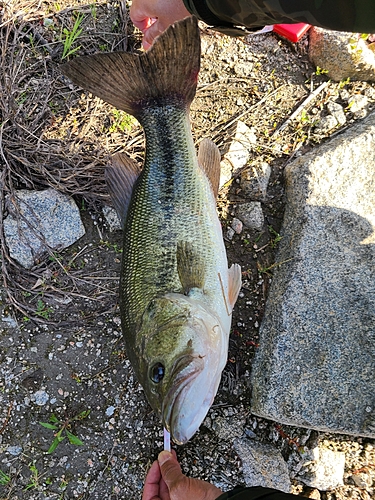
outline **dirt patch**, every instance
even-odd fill
[[[53,253],[28,272],[10,259],[2,234],[3,318],[0,334],[0,497],[6,499],[139,498],[146,470],[162,447],[162,428],[148,404],[127,360],[120,329],[117,292],[121,254],[121,232],[111,232],[101,210],[108,201],[103,174],[108,155],[122,150],[141,162],[143,155],[143,135],[137,121],[73,86],[59,71],[59,63],[71,57],[103,51],[140,49],[139,35],[133,34],[123,2],[47,2],[20,1],[0,2],[0,100],[1,220],[6,213],[5,196],[17,188],[40,189],[50,186],[74,197],[80,207],[87,235],[63,253]],[[347,498],[370,499],[373,492],[370,479],[362,488],[352,477],[364,474],[375,481],[371,440],[322,435],[301,429],[281,427],[250,415],[248,379],[252,358],[259,342],[259,330],[274,267],[281,264],[275,260],[284,207],[283,171],[287,163],[364,116],[350,111],[348,96],[360,94],[368,96],[368,112],[375,101],[375,87],[363,82],[328,83],[293,121],[286,120],[326,78],[324,72],[313,67],[307,57],[308,35],[295,45],[272,34],[254,36],[245,40],[232,39],[204,29],[202,33],[202,67],[197,95],[191,111],[193,133],[197,143],[205,136],[214,140],[224,155],[233,137],[233,128],[239,119],[255,130],[257,141],[250,161],[220,193],[218,203],[225,236],[238,206],[249,200],[244,184],[247,170],[264,161],[271,166],[272,172],[266,198],[261,203],[266,222],[261,231],[246,229],[226,241],[229,262],[241,263],[244,284],[233,316],[228,362],[215,403],[197,435],[188,444],[177,449],[185,473],[212,481],[225,490],[243,482],[241,463],[231,444],[240,424],[242,431],[279,448],[290,466],[295,492],[308,492],[294,477],[301,447],[321,440],[334,449],[347,452],[345,486],[335,491],[321,494],[323,499]],[[316,125],[326,115],[330,100],[344,106],[347,123],[328,132]],[[71,34],[82,29],[75,40]]]

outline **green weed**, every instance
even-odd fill
[[[346,78],[348,79],[342,80],[339,82],[339,89],[341,89],[345,87],[346,85],[350,83],[350,77]]]
[[[5,473],[0,469],[0,485],[5,486],[11,481],[11,479],[9,475]]]
[[[36,315],[41,317],[45,319],[48,319],[52,311],[53,313],[53,309],[49,307],[40,299],[38,299],[37,304],[37,308],[35,312]]]
[[[60,421],[53,413],[48,422],[39,422],[42,426],[53,431],[57,431],[54,435],[54,439],[51,444],[47,452],[48,454],[52,454],[56,449],[59,444],[66,438],[68,438],[70,444],[78,446],[84,445],[82,441],[70,431],[73,422],[76,422],[82,420],[88,416],[91,410],[86,410],[81,412],[77,415],[75,417],[69,418],[64,421]]]
[[[270,271],[275,268],[292,260],[292,258],[291,258],[281,262],[276,262],[273,264],[269,266],[265,266],[263,267],[258,261],[257,263],[257,267],[260,274],[265,274],[269,276],[271,276],[271,275]]]
[[[41,476],[39,476],[38,470],[35,464],[36,463],[31,463],[30,462],[29,467],[31,474],[28,485],[24,488],[24,491],[27,491],[31,489],[38,488],[39,486],[39,481]]]
[[[300,117],[300,121],[303,125],[309,123],[310,123],[310,119],[306,111],[307,110],[302,110]]]
[[[113,115],[114,119],[109,129],[110,134],[119,130],[123,132],[126,130],[131,131],[134,126],[136,122],[136,120],[130,115],[122,111],[116,110],[117,109],[113,110]]]
[[[271,247],[274,248],[275,248],[278,243],[279,243],[282,238],[282,236],[274,230],[272,226],[268,226],[268,228],[270,232],[274,237],[271,241]]]
[[[97,7],[95,3],[94,3],[90,5],[90,8],[91,14],[94,20],[98,19],[97,18]]]
[[[63,40],[64,45],[62,57],[62,60],[74,54],[78,50],[80,49],[80,46],[73,48],[72,47],[80,35],[82,33],[83,29],[81,25],[84,19],[84,14],[78,14],[75,21],[74,25],[71,31],[66,28],[63,29],[62,42]]]
[[[122,253],[122,248],[120,247],[115,243],[113,243],[113,244],[108,241],[101,240],[100,243],[102,245],[107,248],[111,250],[113,250],[117,253]]]
[[[328,70],[321,68],[318,66],[316,68],[315,74],[319,76],[319,75],[323,75],[328,73]]]

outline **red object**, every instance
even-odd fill
[[[293,42],[297,42],[308,30],[312,26],[305,23],[297,23],[295,24],[277,24],[273,26],[273,31],[290,40]]]

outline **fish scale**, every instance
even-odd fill
[[[178,241],[192,242],[197,251],[205,256],[207,281],[205,289],[209,295],[222,297],[216,264],[219,259],[219,269],[226,265],[226,256],[223,247],[222,237],[213,221],[217,220],[215,203],[209,182],[199,166],[197,160],[186,109],[168,107],[145,112],[141,122],[144,126],[147,147],[144,168],[135,189],[124,228],[124,242],[121,286],[123,300],[127,302],[124,319],[125,328],[132,329],[138,324],[145,308],[153,296],[169,292],[180,293],[182,288],[177,271],[176,250]]]

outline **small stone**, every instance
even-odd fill
[[[328,115],[321,118],[319,122],[317,124],[315,128],[321,132],[323,133],[328,132],[332,130],[337,127],[338,123],[337,119],[333,116],[332,115]]]
[[[232,240],[235,233],[234,229],[230,228],[228,228],[226,235],[228,240]]]
[[[106,410],[105,414],[107,415],[105,416],[112,416],[114,414],[115,408],[114,406],[109,406]]]
[[[359,474],[354,474],[350,476],[351,479],[358,488],[362,489],[366,489],[371,486],[372,481],[371,480],[368,475],[361,473],[357,473]]]
[[[359,94],[355,94],[348,99],[348,106],[351,112],[355,113],[361,110],[366,107],[368,103],[368,99],[365,95]]]
[[[327,104],[327,108],[329,112],[337,121],[339,125],[344,125],[346,122],[346,116],[344,110],[344,108],[339,104],[334,102],[330,102]]]
[[[359,110],[354,113],[353,114],[354,118],[357,120],[365,118],[367,115],[367,111],[366,109],[363,109]]]
[[[247,487],[256,486],[260,486],[277,489],[286,492],[290,492],[291,486],[287,465],[279,451],[272,446],[254,441],[246,438],[242,438],[234,440],[234,447],[242,462],[244,479]]]
[[[253,64],[248,62],[238,61],[233,67],[233,69],[235,73],[238,77],[248,77],[252,72],[253,68]]]
[[[10,446],[7,448],[7,452],[13,456],[17,456],[21,454],[22,452],[22,447],[18,445],[14,445],[16,446]]]
[[[32,400],[39,406],[44,406],[48,401],[49,400],[49,396],[47,392],[45,391],[41,390],[36,392],[32,395]]]
[[[267,162],[263,162],[259,164],[253,164],[248,168],[241,172],[241,187],[244,191],[246,195],[252,199],[257,200],[265,200],[267,194],[267,190],[270,177],[272,171],[270,166]]]
[[[122,226],[119,218],[115,209],[109,206],[105,206],[102,208],[103,214],[104,216],[111,232],[122,229]]]
[[[12,316],[7,315],[3,316],[2,314],[1,318],[1,322],[4,322],[8,328],[14,328],[18,325],[14,318],[10,317]]]
[[[345,464],[345,453],[333,451],[325,448],[316,447],[306,454],[306,461],[298,475],[298,479],[308,486],[323,491],[331,490],[339,487],[343,485],[343,480]]]
[[[228,151],[221,162],[221,167],[220,186],[222,186],[229,181],[233,173],[245,166],[250,157],[250,154],[254,147],[257,141],[254,129],[249,127],[244,123],[238,120],[235,136],[230,146]]]
[[[228,421],[228,418],[219,416],[213,421],[212,425],[212,429],[217,435],[221,440],[225,440],[227,442],[233,442],[235,438],[239,438],[243,433],[243,427],[245,423],[245,419],[239,419],[235,416]]]
[[[318,490],[314,488],[305,488],[307,489],[303,491],[302,496],[306,498],[309,498],[315,500],[321,500],[321,496],[319,490]]]
[[[367,87],[364,91],[364,95],[370,99],[375,99],[375,89],[372,87]]]
[[[231,225],[232,229],[238,234],[242,234],[241,233],[243,229],[243,224],[239,219],[235,218],[234,218]]]
[[[255,202],[244,203],[238,206],[237,210],[237,214],[246,226],[253,229],[260,230],[263,228],[264,222],[264,217],[262,208],[260,202],[254,201]]]
[[[350,94],[347,89],[342,89],[341,91],[340,89],[339,95],[340,93],[340,98],[344,101],[348,101],[349,97],[350,99]]]

